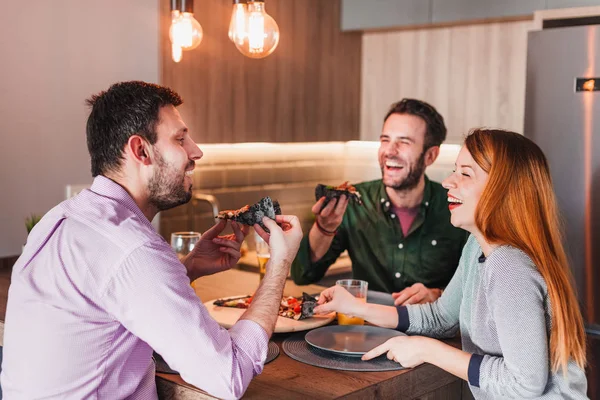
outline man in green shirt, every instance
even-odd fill
[[[357,184],[356,188],[361,194],[363,205],[351,202],[344,196],[322,208],[325,198],[319,199],[312,209],[316,219],[308,235],[304,237],[291,270],[294,281],[298,284],[307,284],[319,281],[344,250],[348,250],[352,262],[353,278],[369,281],[369,289],[392,293],[396,304],[414,304],[435,301],[454,274],[468,233],[451,225],[446,191],[439,183],[431,181],[425,176],[425,169],[435,161],[447,133],[442,116],[429,104],[415,99],[404,99],[392,105],[385,118],[380,140],[378,157],[383,179]]]

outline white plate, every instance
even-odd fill
[[[334,325],[313,330],[307,333],[305,337],[306,342],[313,346],[322,350],[328,351],[343,355],[356,357],[363,355],[372,349],[382,344],[393,337],[406,335],[404,333],[390,329],[373,326],[363,325]]]
[[[326,325],[335,319],[335,313],[331,313],[326,315],[316,315],[310,318],[301,320],[297,320],[278,316],[274,332],[279,333],[302,331],[317,328]],[[216,299],[204,303],[210,314],[219,324],[225,328],[229,328],[235,324],[246,310],[228,307],[216,306],[213,304]],[[229,296],[226,298],[243,297],[241,296]]]

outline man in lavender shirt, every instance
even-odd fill
[[[268,341],[273,331],[285,281],[302,237],[301,229],[296,216],[280,216],[277,220],[284,228],[268,218],[263,221],[270,231],[270,236],[257,226],[257,230],[271,245],[271,258],[266,274],[249,308],[231,329],[222,329],[211,317],[190,286],[190,280],[232,268],[240,257],[240,245],[247,231],[232,223],[233,234],[219,236],[227,224],[222,221],[204,234],[190,255],[181,262],[165,240],[155,232],[150,222],[157,212],[185,203],[191,199],[192,170],[203,154],[193,141],[176,107],[183,103],[179,95],[167,88],[142,82],[122,82],[87,100],[92,109],[87,124],[87,140],[94,179],[92,187],[49,211],[29,235],[23,254],[14,266],[7,307],[4,342],[4,357],[0,379],[5,399],[61,398],[84,399],[157,399],[152,349],[162,355],[171,367],[179,371],[184,380],[218,397],[237,398],[242,396],[253,377],[262,372]]]

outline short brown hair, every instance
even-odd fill
[[[426,131],[424,143],[424,151],[431,147],[440,146],[446,138],[447,130],[442,117],[433,106],[423,101],[408,98],[404,98],[398,102],[392,104],[384,119],[384,123],[393,114],[406,114],[420,117],[426,124]]]

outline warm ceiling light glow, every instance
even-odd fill
[[[193,17],[193,0],[171,0],[171,25],[169,31],[169,37],[172,44],[172,57],[175,62],[179,62],[182,57],[181,50],[191,50],[198,47],[203,37],[203,31],[201,26],[197,20]]]
[[[588,91],[594,91],[595,85],[595,80],[593,79],[591,79],[583,83],[582,88],[583,86],[583,90]]]
[[[246,30],[247,12],[247,0],[233,0],[233,9],[229,27],[228,35],[231,41],[237,44],[243,45],[244,39],[247,34]]]
[[[271,54],[277,46],[279,41],[279,29],[277,24],[273,18],[265,12],[265,5],[263,1],[255,1],[249,0],[244,26],[248,29],[242,40],[234,42],[239,51],[246,56],[253,58],[263,58]]]

